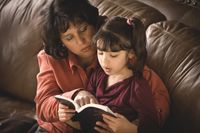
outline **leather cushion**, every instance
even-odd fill
[[[170,125],[176,133],[181,132],[187,133],[188,132],[196,133],[196,131],[200,131],[199,122],[200,124],[200,116],[199,114],[200,110],[199,105],[200,101],[199,97],[200,91],[200,77],[199,79],[200,71],[200,32],[189,27],[184,25],[184,24],[172,21],[164,21],[166,22],[161,22],[150,25],[147,30],[147,40],[148,62],[149,66],[155,70],[160,76],[163,80],[170,94],[171,98],[171,106]],[[190,126],[187,125],[189,120]]]
[[[156,22],[166,20],[165,16],[160,12],[154,8],[143,3],[137,1],[129,0],[123,1],[125,0],[89,0],[91,3],[99,9],[100,15],[104,15],[109,17],[114,16],[120,16],[129,18],[135,16],[139,17],[143,22],[146,28],[147,27],[151,24]]]

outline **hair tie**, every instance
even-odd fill
[[[135,19],[130,18],[128,19],[127,20],[127,24],[133,27],[135,27],[134,20]]]

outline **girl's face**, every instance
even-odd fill
[[[98,60],[102,68],[107,75],[116,75],[123,74],[127,72],[127,70],[130,71],[130,70],[127,65],[128,63],[128,61],[131,57],[132,59],[133,54],[126,52],[128,51],[122,50],[117,52],[105,51],[97,50],[97,54]]]
[[[76,26],[72,23],[71,22],[68,29],[65,33],[61,33],[60,38],[61,36],[61,40],[63,43],[68,49],[70,51],[76,55],[83,58],[87,58],[93,56],[96,52],[96,51],[92,46],[92,38],[95,33],[96,32],[94,27],[85,23],[77,24]]]

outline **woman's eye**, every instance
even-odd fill
[[[87,25],[80,27],[80,31],[83,32],[87,30]]]
[[[65,39],[69,41],[70,40],[74,37],[72,35],[68,35],[64,37],[66,38]]]

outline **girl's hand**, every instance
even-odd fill
[[[113,117],[109,115],[103,114],[103,119],[108,128],[107,129],[109,128],[110,129],[115,133],[137,133],[137,127],[136,125],[132,123],[122,115],[121,115],[117,113],[116,112],[116,117]]]
[[[79,92],[74,99],[75,102],[81,106],[86,105],[84,104],[94,103],[98,103],[97,99],[89,92],[84,90],[83,90]]]
[[[108,126],[106,123],[98,121],[97,123],[96,121],[96,126],[93,128],[100,133],[114,133]]]

